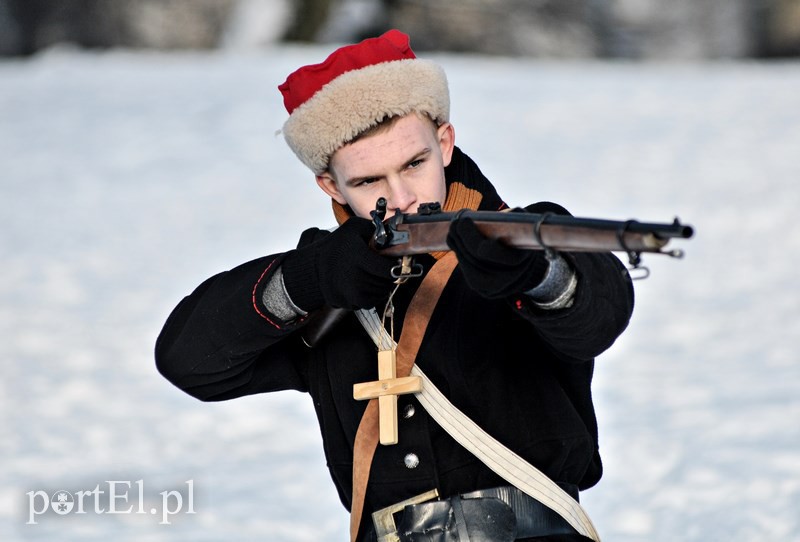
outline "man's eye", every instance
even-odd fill
[[[411,169],[415,168],[422,164],[423,160],[421,159],[417,159],[419,160],[415,160],[409,163],[408,168]]]
[[[375,178],[368,178],[362,180],[355,185],[358,186],[365,186],[373,183],[377,181],[377,179]]]

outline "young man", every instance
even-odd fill
[[[370,249],[367,242],[375,229],[368,219],[379,197],[386,198],[389,208],[414,213],[420,203],[441,201],[445,210],[499,210],[507,207],[473,161],[455,146],[455,131],[449,120],[449,95],[445,75],[438,65],[415,57],[404,34],[394,31],[338,50],[321,64],[299,68],[280,87],[289,116],[283,131],[289,146],[315,174],[318,185],[332,200],[339,227],[332,232],[314,228],[303,233],[296,249],[251,261],[207,280],[176,307],[155,345],[158,370],[175,385],[199,399],[213,401],[289,388],[310,393],[320,424],[329,470],[344,505],[352,511],[351,537],[358,540],[427,540],[436,533],[440,540],[587,540],[555,513],[508,482],[437,423],[415,393],[398,396],[398,444],[377,445],[376,404],[354,399],[354,385],[379,380],[376,352],[392,348],[392,339],[397,339],[398,372],[415,364],[454,406],[499,442],[482,446],[492,452],[505,446],[577,499],[578,491],[595,485],[602,473],[590,387],[595,357],[610,346],[627,325],[634,301],[631,283],[620,262],[610,254],[564,254],[548,259],[542,251],[519,251],[483,237],[469,219],[454,220],[447,235],[451,252],[417,256],[425,277],[406,281],[392,295],[393,325],[384,327],[371,308],[382,314],[395,284],[390,271],[399,263]],[[308,331],[326,307],[349,309],[345,317],[311,342]],[[527,210],[566,213],[553,203],[538,203]],[[391,506],[410,499],[415,502],[393,514]]]

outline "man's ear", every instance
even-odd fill
[[[445,122],[437,128],[437,135],[443,160],[443,164],[446,168],[450,164],[455,143],[455,133],[453,125],[448,122]]]
[[[324,192],[341,205],[347,205],[346,201],[339,190],[336,182],[328,172],[324,172],[323,174],[316,176],[316,181],[318,185]]]

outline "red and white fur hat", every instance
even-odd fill
[[[302,67],[291,74],[279,88],[283,95],[285,106],[290,115],[282,130],[287,143],[301,161],[318,176],[326,171],[333,153],[361,133],[388,117],[401,116],[414,112],[426,114],[438,124],[449,121],[449,94],[446,76],[443,69],[433,61],[417,59],[409,44],[409,36],[397,30],[390,30],[381,36],[336,49],[323,63]]]

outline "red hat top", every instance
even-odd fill
[[[346,72],[389,61],[417,58],[410,47],[409,36],[398,30],[392,29],[378,37],[367,39],[359,43],[342,47],[331,53],[323,63],[304,66],[289,75],[284,83],[278,87],[283,95],[285,108],[290,114],[299,106],[303,104],[327,84]]]

